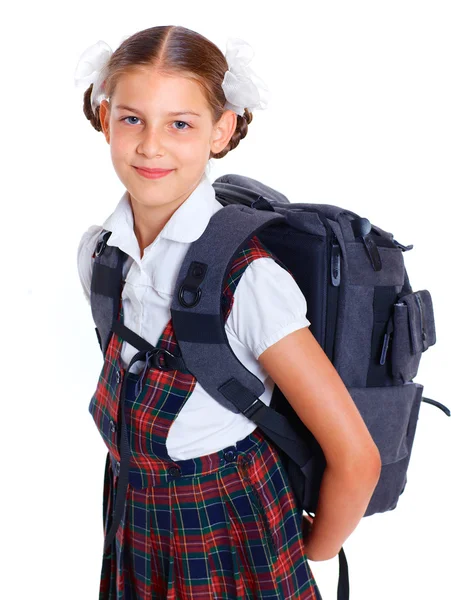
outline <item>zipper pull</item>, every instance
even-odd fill
[[[380,365],[384,365],[386,360],[386,356],[390,339],[391,336],[394,328],[393,325],[393,317],[391,316],[387,324],[386,332],[384,336],[383,345],[380,360]]]
[[[339,286],[341,279],[341,262],[340,247],[335,233],[333,231],[332,235],[331,258],[331,262],[330,266],[331,272],[331,281],[333,286]]]

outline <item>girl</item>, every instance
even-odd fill
[[[315,520],[302,521],[277,451],[250,419],[227,410],[206,393],[191,374],[181,370],[161,371],[114,332],[111,336],[96,391],[88,407],[108,448],[104,487],[104,533],[111,532],[113,513],[120,516],[111,545],[104,550],[99,599],[220,599],[322,600],[307,560],[327,560],[336,555],[363,515],[380,475],[379,453],[347,389],[308,328],[305,297],[290,274],[277,263],[274,256],[254,237],[234,260],[224,289],[226,330],[229,344],[242,363],[266,384],[261,400],[269,404],[275,382],[322,446],[327,461]],[[117,206],[102,226],[111,233],[106,245],[119,247],[126,255],[118,320],[150,343],[173,352],[177,349],[169,309],[179,268],[191,243],[202,235],[212,215],[222,207],[205,172],[210,158],[222,158],[246,136],[253,110],[265,108],[265,86],[247,66],[249,46],[236,39],[227,49],[226,56],[204,36],[180,26],[158,26],[139,32],[124,40],[114,53],[101,41],[86,51],[79,62],[78,73],[88,64],[95,69],[81,80],[91,84],[84,94],[84,113],[96,130],[102,131],[110,148],[114,169],[126,189]],[[78,251],[78,274],[89,302],[94,253],[102,227],[91,226],[82,237]],[[122,458],[117,439],[121,397],[130,447],[130,469],[122,506],[117,491]]]

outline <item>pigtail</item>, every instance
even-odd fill
[[[93,127],[98,131],[102,131],[102,128],[99,115],[100,109],[98,105],[94,111],[92,110],[91,99],[91,94],[93,87],[92,83],[89,88],[85,91],[83,99],[83,111],[86,117],[90,122]]]

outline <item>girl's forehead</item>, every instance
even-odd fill
[[[163,103],[167,108],[168,113],[172,111],[191,111],[199,115],[209,107],[202,88],[198,82],[180,74],[166,75],[150,69],[141,70],[124,73],[118,78],[113,97],[113,109],[125,105],[138,107],[155,103],[158,104]]]
[[[164,74],[149,68],[135,71],[125,72],[118,77],[116,88],[127,92],[133,91],[134,92],[161,89],[173,90],[177,93],[188,93],[195,94],[203,91],[198,82],[186,75],[176,74]]]

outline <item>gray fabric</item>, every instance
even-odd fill
[[[425,290],[422,290],[406,295],[400,298],[400,302],[405,302],[408,309],[408,318],[412,353],[421,352],[425,351],[429,346],[436,343],[436,335],[432,301],[429,291]]]
[[[344,242],[347,244],[355,241],[355,237],[351,223],[354,216],[357,217],[359,216],[349,211],[344,211],[341,208],[337,213],[335,219],[332,220],[337,223],[341,230]]]
[[[225,280],[238,247],[242,246],[257,228],[266,226],[271,223],[284,222],[284,217],[275,212],[260,211],[236,204],[232,204],[224,207],[213,215],[205,231],[200,238],[190,246],[178,275],[171,310],[173,317],[175,311],[183,312],[186,319],[192,314],[207,315],[221,317],[220,301]],[[175,334],[187,368],[194,374],[204,389],[221,404],[234,412],[239,412],[230,401],[217,389],[233,376],[258,398],[264,391],[264,384],[239,361],[225,339],[223,344],[195,343],[188,342],[177,336],[176,319],[174,319]],[[199,303],[191,308],[186,308],[180,303],[177,292],[186,276],[193,261],[207,263],[208,267],[202,285],[202,294]]]
[[[404,264],[401,249],[378,247],[381,256],[383,269],[375,272],[365,248],[362,242],[357,242],[352,233],[352,241],[346,241],[343,232],[349,233],[350,222],[348,216],[343,213],[338,216],[338,222],[330,220],[329,224],[337,237],[341,252],[341,280],[335,337],[336,341],[335,347],[334,366],[347,386],[366,386],[370,358],[373,327],[373,310],[374,290],[376,285],[394,285],[399,292],[404,282]],[[393,238],[392,234],[386,233],[386,237]],[[384,234],[383,230],[378,227],[378,231]]]
[[[93,266],[93,276],[91,282],[90,302],[92,315],[100,336],[102,345],[102,351],[105,356],[106,348],[114,317],[113,312],[113,298],[100,294],[95,291],[95,284],[96,280],[94,276],[94,271],[97,267],[97,265],[101,265],[109,269],[116,270],[120,256],[116,247],[106,245],[104,252],[100,256],[96,257]],[[103,229],[99,236],[99,241],[105,233]]]
[[[273,199],[276,202],[284,204],[289,203],[288,198],[280,192],[268,186],[261,183],[257,180],[237,174],[226,174],[219,177],[215,180],[215,183],[227,183],[245,188],[262,195],[264,197]]]
[[[352,350],[350,351],[350,339],[354,341],[358,337],[359,324],[355,322],[354,313],[351,308],[353,300],[353,296],[346,293],[347,285],[347,281],[348,265],[345,241],[340,223],[332,220],[328,220],[330,225],[338,240],[341,254],[340,260],[341,272],[340,295],[337,310],[337,317],[335,337],[335,349],[334,366],[339,373],[346,385],[365,385],[364,377],[356,365]],[[362,300],[364,307],[368,307],[366,296],[368,295],[368,288],[365,292],[361,291],[357,293],[357,298],[364,293]]]
[[[398,438],[395,431],[393,441],[387,440],[387,434],[382,433],[382,452],[384,456],[382,460],[383,464],[379,480],[364,515],[365,517],[380,512],[394,509],[397,505],[400,496],[404,490],[407,480],[407,471],[412,452],[412,448],[420,410],[423,390],[423,385],[416,383],[410,382],[402,386],[394,386],[389,389],[406,390],[399,399],[406,405],[410,405],[410,414],[408,420],[407,430],[400,428],[399,435],[406,435],[397,443]],[[400,451],[399,456],[405,455],[397,461],[386,463],[389,458],[384,450],[386,444],[395,448],[397,444]],[[384,388],[381,392],[381,398],[385,395],[386,391]],[[363,412],[365,402],[360,402]]]
[[[379,387],[349,387],[348,390],[354,401],[374,441],[379,449],[383,466],[400,460],[408,454],[407,439],[407,430],[413,405],[417,392],[417,384],[412,381],[403,385]]]
[[[394,305],[393,324],[392,363],[394,377],[401,383],[407,382],[414,378],[417,374],[422,353],[431,345],[435,344],[436,338],[434,317],[431,296],[427,290],[423,290],[405,295]]]
[[[385,285],[398,285],[402,286],[404,282],[404,264],[401,250],[397,248],[378,247],[382,263],[382,269],[379,271],[374,271],[364,245],[358,242],[352,242],[347,244],[346,248],[348,267],[348,281],[350,284],[367,285],[372,286],[376,285],[380,286]]]
[[[324,215],[328,219],[336,221],[339,215],[343,212],[343,208],[333,205],[328,204],[312,203],[300,203],[304,210],[308,211],[310,210],[315,211],[320,210]],[[350,211],[348,211],[350,215],[355,215]]]
[[[112,326],[112,321],[111,316],[113,313],[113,299],[99,294],[93,293],[91,296],[91,307],[94,319],[97,324],[97,328],[100,336],[103,354],[106,355],[108,336]]]
[[[336,339],[335,366],[346,386],[359,386],[364,387],[366,383],[370,357],[373,322],[373,305],[374,287],[353,285],[343,286],[341,304],[344,308],[341,318],[338,322]]]
[[[285,216],[290,225],[304,232],[314,235],[325,236],[326,234],[324,226],[320,218],[317,213],[309,212],[302,209],[295,209],[294,207],[289,209],[282,207],[277,207],[277,211]]]
[[[394,307],[393,323],[394,327],[392,346],[392,364],[393,374],[401,383],[409,380],[416,376],[418,369],[421,356],[421,350],[414,352],[412,350],[412,342],[409,328],[408,305],[403,303],[397,303]]]

